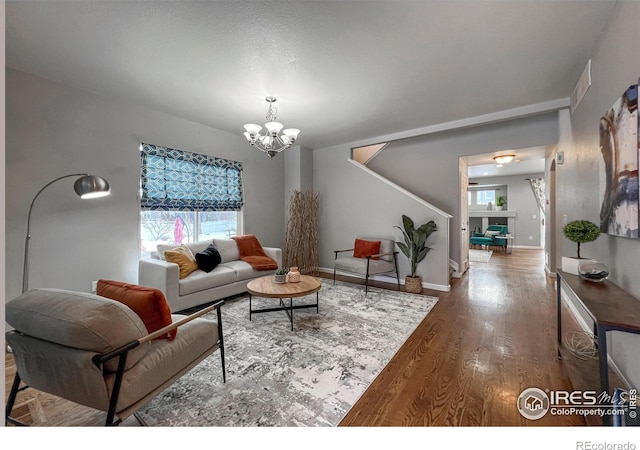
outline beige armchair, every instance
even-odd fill
[[[370,276],[390,273],[395,275],[397,279],[398,288],[400,288],[399,274],[397,263],[397,255],[399,252],[395,250],[395,241],[389,239],[370,237],[360,237],[355,240],[353,248],[341,250],[335,250],[333,280],[335,285],[336,275],[337,270],[364,276],[365,280],[365,296],[368,292],[368,283]]]
[[[6,333],[6,340],[13,352],[17,369],[6,407],[6,423],[23,425],[10,416],[19,390],[30,387],[107,413],[106,425],[117,425],[133,414],[163,390],[213,352],[220,350],[223,379],[226,383],[221,313],[222,300],[189,316],[171,315],[172,324],[150,333],[141,318],[129,307],[117,301],[91,294],[51,289],[35,289],[27,292],[6,304],[6,321],[15,329]],[[216,309],[217,321],[205,319],[200,316]],[[177,329],[175,338],[167,339],[167,333]],[[26,386],[20,387],[22,381]]]

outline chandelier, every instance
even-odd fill
[[[244,124],[245,131],[244,135],[251,145],[266,153],[272,158],[281,151],[291,147],[296,140],[300,130],[292,128],[286,129],[279,134],[281,129],[283,128],[283,124],[275,121],[276,119],[277,110],[272,104],[276,102],[276,98],[270,96],[265,99],[269,104],[269,108],[266,114],[267,123],[264,125],[267,130],[264,136],[260,134],[262,127],[256,124]]]

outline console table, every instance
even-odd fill
[[[558,268],[557,273],[557,323],[558,357],[562,360],[562,318],[561,314],[562,304],[561,292],[563,288],[573,293],[576,298],[594,322],[594,334],[597,338],[599,382],[600,392],[606,392],[610,394],[607,341],[607,331],[616,331],[640,334],[640,301],[608,280],[601,282],[592,282],[584,280],[578,276],[564,272]]]

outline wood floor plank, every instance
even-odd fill
[[[569,379],[556,355],[555,338],[555,282],[544,274],[542,265],[543,251],[515,249],[512,255],[507,255],[495,252],[488,263],[474,263],[462,279],[453,281],[451,292],[423,290],[424,294],[437,296],[440,300],[341,422],[339,426],[550,426],[585,425],[585,421],[579,416],[546,416],[536,422],[525,419],[517,412],[516,401],[523,389],[530,387],[572,390]],[[78,425],[91,426],[103,424],[104,414],[31,389],[20,393],[18,399],[22,406],[17,412],[26,422],[41,426]],[[7,354],[5,361],[6,391],[8,395],[15,370],[11,354]],[[397,285],[372,281],[370,285],[397,290]],[[341,279],[363,284],[362,280],[337,276]],[[566,327],[578,326],[568,318]],[[133,418],[128,424],[137,425]]]
[[[339,426],[551,426],[585,425],[584,418],[577,416],[560,417],[548,415],[537,421],[529,421],[520,415],[516,406],[518,395],[528,387],[571,390],[571,383],[555,354],[555,280],[546,276],[543,269],[543,251],[516,249],[510,256],[494,252],[488,263],[473,263],[463,278],[454,282],[449,293],[426,291],[422,293],[438,296],[439,302],[356,404],[340,422]]]

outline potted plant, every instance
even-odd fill
[[[274,276],[275,278],[275,283],[285,283],[287,278],[288,270],[285,268],[280,268],[278,269],[277,269]]]
[[[399,248],[408,259],[410,264],[410,274],[405,277],[405,289],[407,292],[418,293],[422,292],[422,278],[416,274],[418,264],[425,258],[430,249],[425,245],[428,238],[436,229],[436,223],[432,220],[423,224],[416,229],[413,220],[406,215],[402,215],[403,227],[396,226],[394,227],[400,229],[403,234],[404,242],[396,242]]]
[[[589,259],[581,257],[580,252],[581,244],[596,240],[600,234],[600,229],[595,223],[585,220],[577,220],[570,222],[563,227],[563,233],[568,240],[577,243],[577,257],[562,257],[562,270],[566,272],[578,275],[578,268],[579,264],[589,261]]]
[[[501,211],[506,204],[506,200],[504,196],[499,196],[496,201],[496,210]]]

